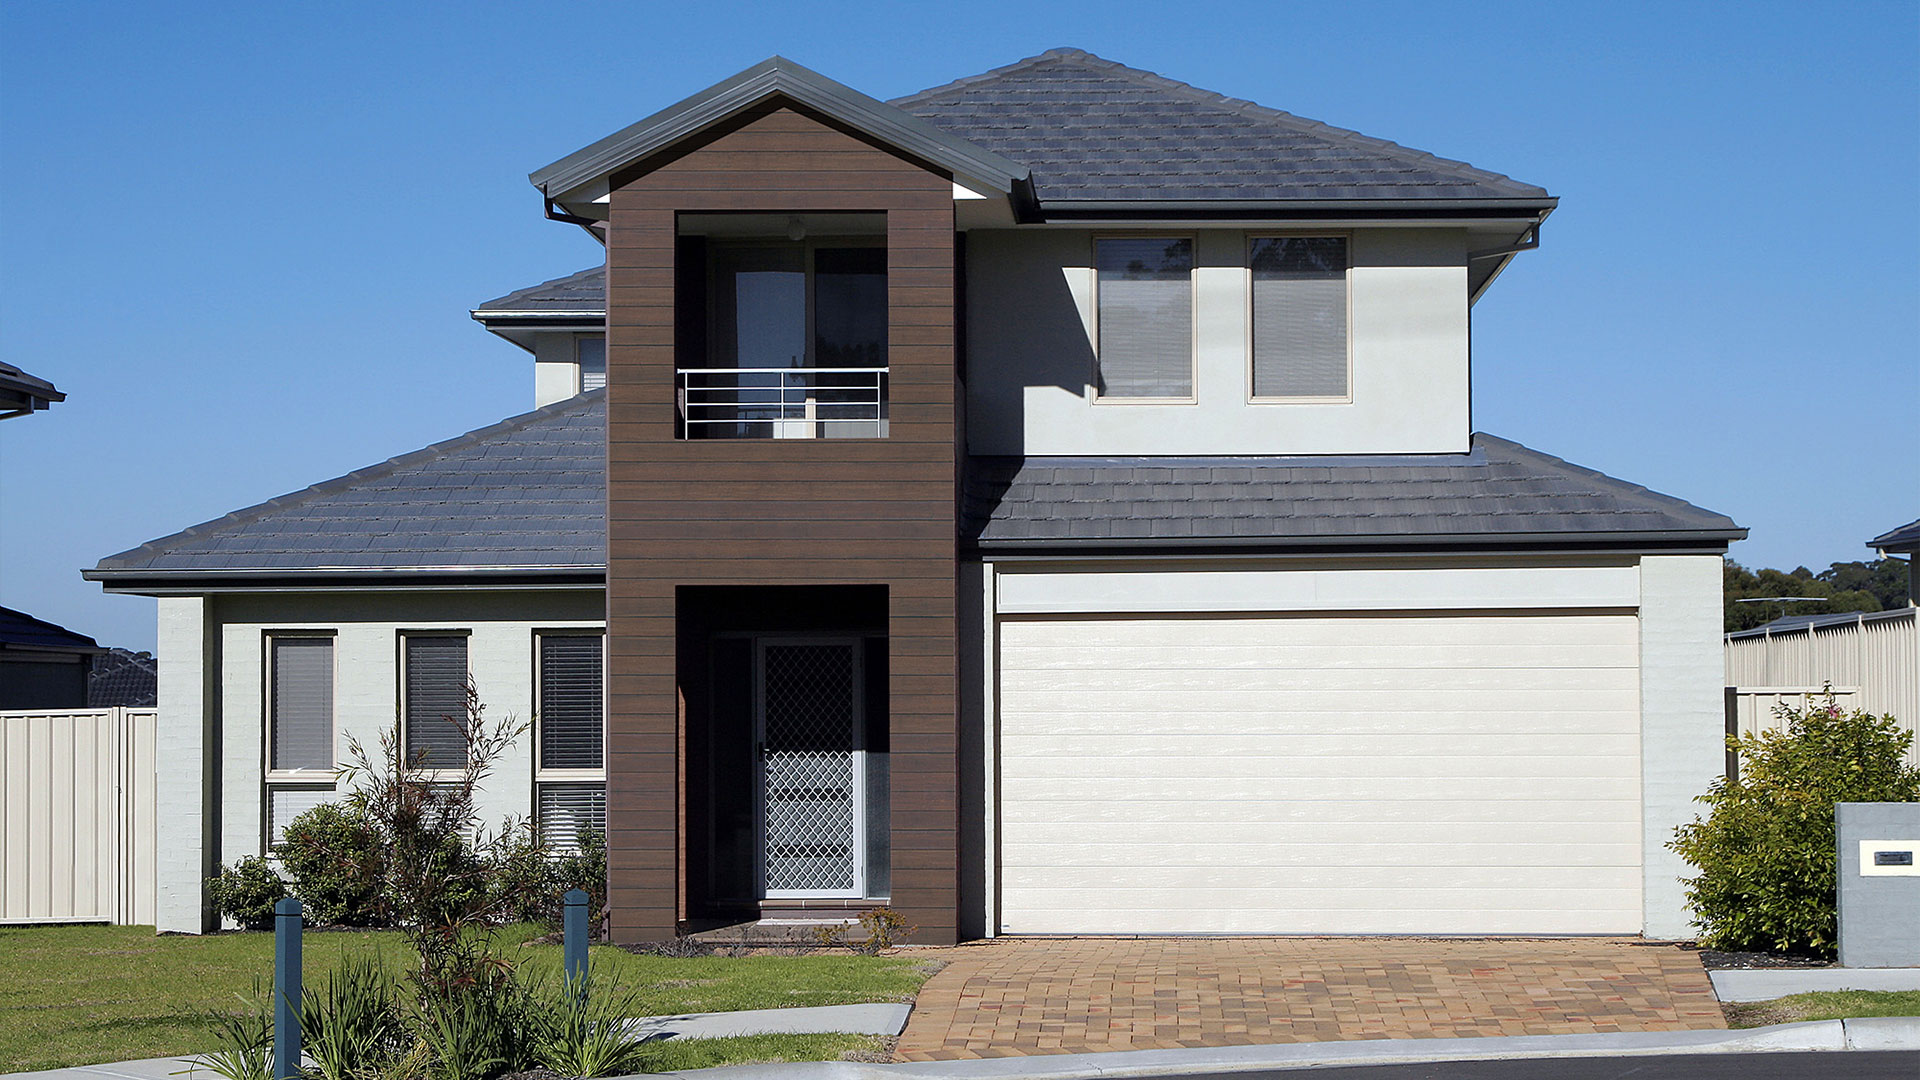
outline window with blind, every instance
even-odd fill
[[[331,786],[322,787],[291,785],[272,785],[267,790],[267,828],[269,849],[278,847],[283,840],[287,825],[302,814],[336,798],[336,789]]]
[[[603,336],[575,338],[576,360],[579,372],[579,387],[582,392],[603,388],[606,384],[607,370],[606,342]]]
[[[1345,397],[1349,395],[1349,358],[1348,243],[1345,237],[1253,238],[1249,252],[1252,298],[1252,394],[1254,398]]]
[[[540,769],[600,769],[604,767],[602,686],[603,668],[603,636],[599,634],[543,634],[539,641],[539,678],[537,706],[539,749]]]
[[[335,770],[334,721],[334,640],[330,637],[276,636],[269,638],[269,770],[277,773],[307,770],[328,771]]]
[[[404,748],[409,765],[427,769],[461,769],[467,764],[468,640],[464,635],[411,634],[403,636],[404,662]]]
[[[1096,338],[1098,395],[1105,398],[1190,399],[1193,395],[1193,293],[1194,241],[1189,237],[1098,238],[1095,242],[1096,282]]]
[[[607,814],[604,782],[540,784],[536,818],[542,841],[555,853],[573,853],[579,850],[582,832],[589,829],[605,834]]]

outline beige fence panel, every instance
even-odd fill
[[[154,922],[155,827],[155,709],[112,709],[0,712],[0,923],[85,922],[145,924]]]
[[[1825,682],[1848,691],[1842,705],[1894,716],[1905,730],[1913,732],[1920,721],[1920,624],[1911,608],[1882,613],[1871,613],[1836,624],[1734,638],[1726,641],[1726,685],[1743,700],[1752,695],[1757,725],[1772,722],[1771,701],[1761,708],[1760,701],[1771,690],[1780,690],[1790,695],[1820,688]],[[1909,751],[1908,762],[1920,766],[1920,738]],[[1759,730],[1748,727],[1742,710],[1740,731]]]

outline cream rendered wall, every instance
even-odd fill
[[[535,409],[574,396],[580,392],[580,373],[575,347],[576,334],[571,332],[547,332],[533,335],[535,346]]]
[[[1677,826],[1693,819],[1702,808],[1694,802],[1725,769],[1723,662],[1722,556],[1714,555],[1646,556],[1641,562],[1642,747],[1645,935],[1650,938],[1685,939],[1693,935],[1681,880],[1696,871],[1666,847]]]
[[[535,635],[538,631],[603,627],[604,595],[600,590],[285,594],[160,599],[161,684],[158,906],[161,929],[196,933],[208,928],[200,880],[218,866],[264,849],[265,675],[266,636],[273,631],[326,631],[335,637],[335,724],[337,761],[349,762],[348,739],[355,738],[376,756],[382,733],[394,731],[398,718],[400,634],[404,631],[461,631],[469,633],[469,668],[490,722],[508,717],[530,726],[511,750],[497,761],[481,792],[480,809],[489,829],[532,814]],[[218,772],[200,763],[218,745]]]
[[[1420,453],[1463,453],[1469,446],[1467,266],[1465,230],[1363,230],[1351,234],[1352,401],[1334,403],[1249,403],[1248,298],[1245,230],[1209,230],[1198,233],[1195,283],[1196,404],[1152,405],[1092,400],[1092,232],[1076,230],[971,230],[967,240],[969,449],[975,454],[1072,456]]]

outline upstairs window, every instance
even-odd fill
[[[604,388],[607,378],[607,361],[606,342],[604,336],[581,336],[575,339],[575,352],[579,375],[579,390],[583,392]]]
[[[1256,399],[1344,399],[1350,395],[1349,335],[1348,242],[1346,237],[1269,237],[1250,241],[1252,328],[1252,397]]]
[[[404,724],[403,745],[407,762],[412,768],[460,770],[467,765],[468,678],[468,639],[465,635],[409,634],[402,637],[404,662],[402,715]]]
[[[1194,242],[1191,237],[1114,237],[1095,240],[1097,394],[1099,398],[1151,401],[1192,401],[1194,396],[1193,286]]]
[[[766,438],[878,437],[887,434],[888,296],[884,214],[793,215],[682,215],[678,259],[680,418],[684,438]]]

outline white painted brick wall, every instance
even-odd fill
[[[207,785],[212,722],[208,689],[207,600],[199,597],[162,597],[158,599],[158,715],[155,752],[157,783],[156,928],[162,932],[201,933],[210,928],[203,883],[215,856],[211,798]]]
[[[1724,769],[1724,722],[1722,620],[1722,557],[1711,555],[1648,556],[1641,561],[1642,793],[1645,856],[1644,935],[1658,939],[1690,939],[1694,934],[1681,880],[1695,871],[1667,847],[1677,826],[1691,820],[1703,808],[1694,801]]]

